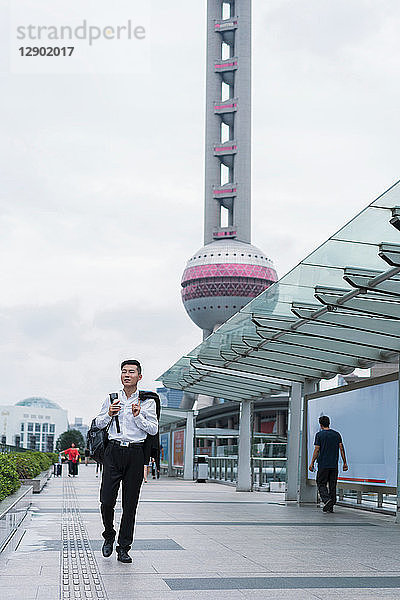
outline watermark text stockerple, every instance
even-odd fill
[[[113,26],[109,25],[103,26],[89,24],[85,18],[82,23],[76,26],[64,25],[35,25],[33,24],[16,26],[16,36],[18,40],[49,42],[63,40],[72,40],[86,41],[90,47],[98,40],[146,40],[146,28],[142,25],[134,25],[130,19],[127,20],[125,25],[119,25]]]

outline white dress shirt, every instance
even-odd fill
[[[108,432],[109,439],[127,442],[141,442],[145,440],[148,434],[155,435],[158,430],[158,422],[156,412],[156,405],[154,399],[148,399],[140,403],[141,409],[139,415],[135,417],[132,412],[132,404],[138,404],[139,392],[137,391],[128,398],[123,390],[119,390],[118,397],[120,401],[121,410],[118,414],[120,427],[120,433],[117,433],[115,418]],[[102,429],[112,420],[108,413],[110,405],[109,395],[104,402],[100,413],[96,418],[96,425]]]

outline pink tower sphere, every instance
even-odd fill
[[[197,326],[206,331],[211,332],[217,326],[223,323],[277,280],[277,275],[272,261],[265,256],[261,250],[250,244],[231,239],[218,241],[208,244],[199,250],[188,262],[182,277],[182,299],[187,313]]]

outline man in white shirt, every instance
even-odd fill
[[[155,400],[150,399],[140,402],[137,385],[142,377],[140,363],[136,360],[124,360],[121,365],[121,380],[123,388],[112,403],[110,397],[106,399],[96,420],[96,425],[102,428],[108,425],[112,421],[108,434],[109,440],[105,451],[102,481],[100,493],[101,511],[104,527],[103,536],[105,540],[102,549],[103,557],[109,557],[112,553],[116,532],[114,528],[114,509],[120,485],[122,481],[122,516],[118,535],[117,560],[129,564],[132,560],[128,553],[132,543],[136,512],[144,470],[144,442],[148,434],[155,435],[158,430]]]

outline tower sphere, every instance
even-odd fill
[[[182,279],[182,298],[186,311],[195,324],[207,332],[212,332],[215,327],[223,323],[232,316],[252,299],[257,296],[277,280],[277,275],[272,261],[265,256],[263,252],[253,245],[233,239],[212,242],[201,248],[187,263]]]

